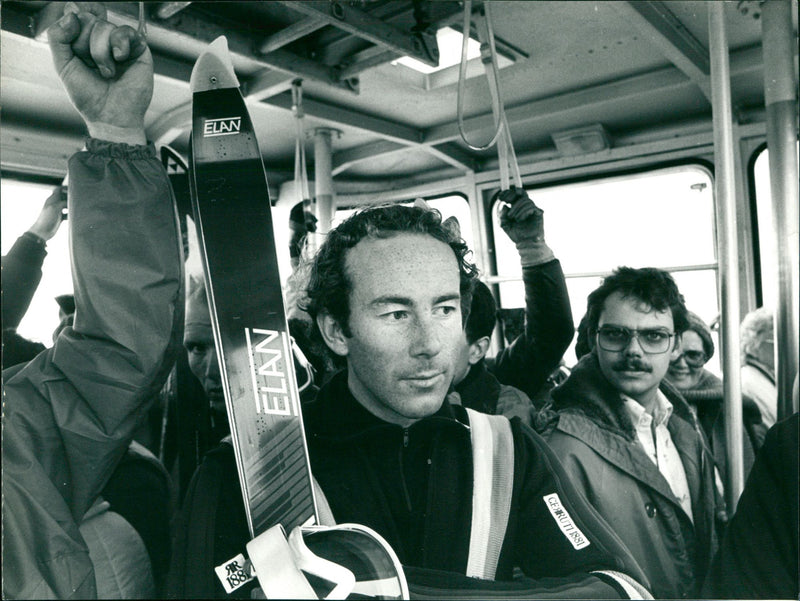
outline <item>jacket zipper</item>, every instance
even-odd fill
[[[408,511],[410,512],[413,510],[411,501],[405,477],[403,456],[404,454],[402,448],[399,452],[400,476],[404,495]],[[409,431],[407,427],[403,431],[403,449],[408,448],[409,442]]]

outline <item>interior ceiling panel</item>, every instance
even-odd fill
[[[313,130],[319,127],[336,129],[332,141],[335,181],[392,181],[397,178],[428,178],[461,174],[490,165],[495,151],[475,152],[458,136],[456,66],[431,80],[391,61],[407,54],[432,64],[438,51],[434,32],[444,24],[461,29],[464,3],[454,1],[366,0],[346,1],[274,1],[268,2],[146,2],[148,36],[157,72],[155,96],[146,120],[149,137],[187,154],[191,108],[188,80],[194,60],[217,35],[227,33],[234,64],[254,120],[267,167],[292,178],[295,145],[290,92],[293,79],[302,80],[309,171],[313,171]],[[579,125],[604,124],[613,140],[614,131],[628,132],[658,121],[709,116],[707,1],[504,2],[492,0],[490,14],[499,49],[517,61],[499,72],[500,86],[518,153],[553,150],[552,133]],[[62,2],[2,1],[2,48],[0,68],[4,131],[0,137],[0,159],[7,170],[11,142],[4,133],[8,124],[18,134],[35,127],[32,137],[48,127],[69,147],[70,136],[79,145],[83,134],[81,121],[70,107],[51,65],[44,32],[63,10]],[[744,3],[725,3],[730,47],[733,101],[737,110],[756,108],[763,103],[759,21],[739,10]],[[464,120],[470,140],[485,141],[492,133],[491,99],[487,82],[478,63],[478,75],[465,81]],[[110,21],[136,25],[138,2],[108,3]],[[59,164],[63,143],[49,165]]]

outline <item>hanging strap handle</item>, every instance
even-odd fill
[[[297,79],[292,82],[292,110],[295,120],[296,135],[295,146],[295,159],[294,180],[302,200],[310,199],[309,191],[306,164],[305,146],[304,142],[305,138],[303,121],[304,117],[304,112],[302,104],[302,79]]]
[[[500,134],[497,142],[501,189],[506,190],[510,188],[512,177],[513,183],[518,189],[522,189],[522,182],[508,124],[500,89],[496,47],[490,13],[490,3],[485,3],[476,21],[479,39],[481,43],[481,56],[493,101],[493,113],[495,120],[499,125]]]
[[[482,146],[473,145],[465,136],[463,120],[463,104],[467,56],[467,46],[470,32],[471,0],[464,0],[464,15],[462,53],[459,74],[457,101],[458,124],[461,138],[470,149],[480,151],[489,149],[493,144],[497,143],[501,190],[508,190],[511,186],[511,177],[515,187],[522,190],[522,182],[499,87],[497,55],[490,13],[490,3],[484,3],[476,18],[476,25],[481,46],[481,58],[489,85],[489,89],[492,99],[492,109],[495,125],[495,131],[490,141]]]

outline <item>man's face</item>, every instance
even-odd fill
[[[692,389],[696,386],[703,372],[703,365],[690,365],[686,359],[686,353],[690,356],[700,354],[705,355],[702,339],[694,330],[688,330],[682,334],[681,341],[680,353],[675,359],[671,361],[667,375],[667,379],[679,389],[682,390]]]
[[[214,339],[207,305],[196,297],[191,297],[187,309],[187,318],[184,331],[184,345],[187,350],[189,366],[192,372],[202,385],[212,410],[225,415],[226,409]]]
[[[666,374],[671,358],[675,358],[675,337],[671,338],[667,351],[659,354],[645,354],[637,337],[632,337],[625,348],[619,351],[604,350],[597,340],[595,346],[601,370],[605,377],[616,389],[635,400],[648,409],[652,406],[658,386]],[[607,326],[623,327],[632,330],[660,329],[674,332],[674,326],[671,310],[658,311],[634,297],[625,297],[619,292],[613,292],[605,301],[598,323],[598,329]]]
[[[456,257],[448,245],[427,235],[403,233],[384,239],[365,238],[347,252],[345,266],[352,285],[349,301],[351,337],[345,336],[328,315],[322,321],[330,325],[321,328],[329,345],[336,353],[347,357],[349,387],[356,399],[373,414],[389,422],[406,426],[438,411],[452,381],[457,351],[464,335],[460,307],[459,272]]]

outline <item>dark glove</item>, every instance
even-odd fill
[[[317,224],[318,220],[314,213],[308,210],[304,211],[305,227],[306,231],[312,233],[316,232],[317,228]]]
[[[503,204],[500,210],[500,225],[509,237],[515,244],[520,256],[523,268],[544,263],[554,258],[552,251],[547,245],[544,238],[543,211],[530,198],[525,190],[512,188],[500,192],[498,198]]]

